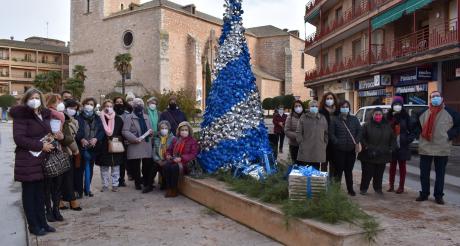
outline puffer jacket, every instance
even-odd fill
[[[284,129],[285,135],[287,136],[289,143],[290,146],[297,146],[299,145],[296,138],[296,133],[298,125],[301,115],[298,115],[298,114],[294,112],[287,118],[286,123]]]
[[[358,144],[361,140],[361,136],[362,132],[360,123],[357,117],[350,115],[345,116],[347,117],[339,116],[334,118],[331,122],[329,129],[329,136],[330,144],[332,144],[333,148],[342,151],[351,151],[355,149],[355,144],[350,134],[345,126],[346,125],[350,131],[354,139]]]
[[[378,164],[384,164],[389,163],[392,159],[392,153],[396,148],[396,138],[394,133],[389,123],[385,120],[380,123],[376,123],[373,119],[364,125],[362,131],[362,135],[361,142],[363,146],[363,151],[358,155],[358,159],[365,163]]]
[[[436,119],[432,141],[429,141],[420,136],[419,145],[419,155],[438,156],[451,156],[452,141],[460,135],[460,117],[459,113],[448,107],[444,107],[438,114]],[[418,131],[419,135],[422,131],[422,126],[429,120],[430,110],[426,110],[421,114],[419,118]]]

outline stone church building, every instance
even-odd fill
[[[126,91],[141,96],[149,91],[176,90],[183,88],[194,91],[198,105],[204,106],[206,63],[212,64],[216,54],[216,50],[223,20],[197,11],[194,5],[183,6],[166,0],[155,0],[142,4],[137,0],[71,0],[70,69],[78,64],[87,67],[86,89],[84,96],[99,97],[114,91],[121,91],[120,84],[121,77],[113,66],[114,58],[117,54],[129,52],[133,57],[131,73],[127,81]],[[284,94],[292,94],[306,101],[310,96],[310,90],[304,87],[305,71],[314,67],[314,58],[303,54],[304,42],[297,31],[282,30],[273,26],[263,26],[247,29],[246,36],[252,59],[253,69],[262,98],[271,97]]]

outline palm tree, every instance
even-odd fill
[[[125,96],[125,81],[126,75],[130,73],[132,68],[131,61],[132,61],[132,57],[130,53],[125,53],[123,54],[118,54],[115,58],[114,64],[114,68],[119,72],[122,77],[122,95]]]
[[[74,70],[73,68],[72,73],[74,78],[82,81],[83,83],[86,80],[87,76],[86,77],[85,72],[88,70],[82,65],[75,65]]]

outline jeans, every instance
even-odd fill
[[[356,154],[355,150],[349,151],[345,151],[335,150],[334,153],[334,161],[333,161],[331,166],[333,166],[335,171],[333,174],[334,180],[340,184],[341,184],[342,176],[343,172],[345,175],[346,184],[348,192],[352,192],[354,190],[353,187],[353,173],[352,173],[356,159]]]
[[[22,199],[24,211],[26,216],[29,229],[29,231],[37,231],[41,228],[45,228],[47,224],[45,214],[44,194],[44,190],[45,190],[43,181],[36,181],[34,182],[22,182]]]
[[[94,161],[94,157],[95,153],[93,151],[87,150],[83,150],[82,155],[83,153],[83,164],[84,184],[84,190],[85,194],[89,194],[91,190],[91,183],[93,175]]]
[[[420,196],[427,197],[430,195],[430,179],[431,165],[434,160],[434,162],[436,177],[434,191],[434,198],[442,198],[444,195],[443,191],[444,187],[444,182],[446,167],[448,160],[448,156],[432,156],[420,155],[420,176],[421,186],[422,190],[420,192]]]

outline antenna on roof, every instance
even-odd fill
[[[46,23],[46,36],[48,39],[49,35],[47,34],[49,34],[48,30],[49,30],[48,26],[49,28],[49,24],[47,21]]]

